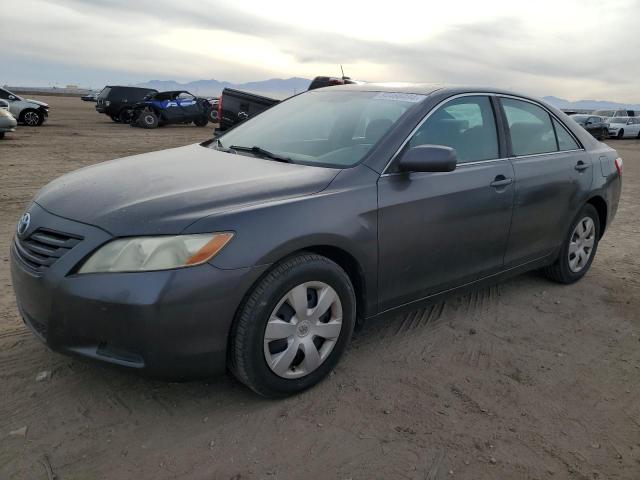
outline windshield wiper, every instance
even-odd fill
[[[233,145],[229,147],[230,150],[234,150],[253,153],[254,155],[268,158],[274,160],[287,163],[292,163],[292,160],[290,158],[281,156],[264,149],[258,146],[249,147]]]

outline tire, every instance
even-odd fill
[[[259,394],[266,397],[283,397],[300,392],[318,383],[335,367],[351,338],[355,324],[356,312],[355,293],[349,277],[340,266],[325,257],[310,253],[302,253],[283,260],[274,266],[253,288],[240,306],[230,334],[229,355],[229,368],[240,381]],[[298,303],[299,309],[292,308],[295,297],[306,304]],[[272,337],[266,337],[268,331],[272,331]]]
[[[618,132],[617,137],[619,139],[623,139],[624,135],[624,130],[622,129]]]
[[[159,127],[159,121],[158,117],[154,112],[146,110],[146,111],[141,112],[138,118],[138,124],[142,127],[148,129],[153,129]]]
[[[124,108],[126,109],[123,109],[119,112],[118,117],[119,123],[129,124],[131,121],[132,111],[128,109]]]
[[[33,109],[25,109],[20,115],[20,122],[26,126],[33,127],[41,126],[44,121],[44,115],[40,111]]]
[[[193,121],[194,125],[198,127],[206,127],[209,121],[207,117],[206,116],[199,119]]]
[[[554,263],[541,271],[549,278],[559,283],[570,284],[579,280],[586,274],[590,267],[596,254],[600,235],[600,226],[598,213],[592,205],[586,204],[580,211],[570,226],[569,231],[563,243],[558,257]],[[582,247],[582,251],[588,255],[586,260],[572,264],[572,257],[574,260],[581,255],[574,253],[570,255],[570,249],[575,250],[576,244]],[[581,240],[577,237],[581,236],[579,230],[585,227],[586,232]],[[588,253],[586,250],[588,245],[590,245]],[[592,227],[588,226],[590,221]]]
[[[5,132],[0,132],[0,139],[3,139],[5,136]]]

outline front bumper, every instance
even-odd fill
[[[22,259],[15,241],[11,250],[11,273],[18,306],[24,321],[44,343],[54,350],[141,370],[153,377],[178,380],[216,375],[225,371],[228,335],[236,310],[246,292],[267,267],[223,270],[209,264],[167,271],[76,275],[73,271],[77,264],[96,248],[110,239],[110,235],[98,228],[70,221],[50,214],[34,203],[30,210],[33,225],[23,236],[28,237],[34,230],[41,229],[70,233],[83,239],[50,266],[39,270]]]

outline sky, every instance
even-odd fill
[[[507,88],[539,96],[553,95],[571,100],[598,99],[640,104],[640,0],[503,0],[461,1],[396,0],[392,2],[255,0],[214,1],[210,0],[23,0],[6,5],[0,14],[0,44],[3,52],[0,64],[0,84],[27,86],[63,86],[69,84],[98,88],[106,84],[132,84],[154,79],[186,81],[212,79],[240,82],[279,78],[339,75],[341,63],[347,75],[360,80],[383,82],[401,81],[474,85]]]

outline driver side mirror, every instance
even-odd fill
[[[449,172],[455,170],[457,163],[457,155],[455,149],[446,146],[438,145],[420,145],[411,148],[404,153],[401,158],[399,164],[399,170],[406,172]]]
[[[14,95],[10,95],[9,94],[8,99],[14,101],[12,100],[16,100],[16,97]]]

